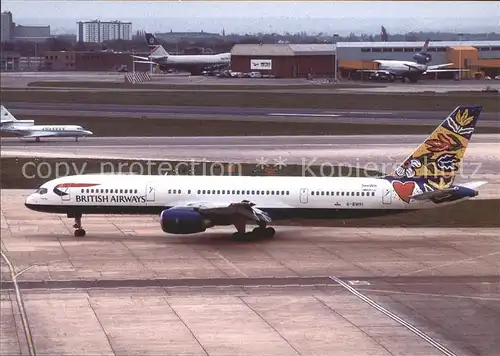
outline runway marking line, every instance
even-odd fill
[[[351,293],[380,312],[403,326],[424,340],[432,346],[444,354],[448,356],[455,356],[457,355],[434,339],[426,334],[422,331],[398,316],[383,307],[351,286],[349,284],[334,276],[329,276],[330,279],[336,282],[347,290]]]
[[[465,262],[469,262],[480,259],[486,257],[488,257],[500,254],[500,251],[498,251],[474,257],[471,257],[457,261],[450,262],[435,266],[431,267],[428,267],[410,272],[400,274],[400,276],[406,276],[422,272],[424,272],[443,267],[446,267]]]
[[[20,272],[16,273],[14,267],[11,262],[8,258],[4,253],[4,251],[0,251],[2,257],[8,266],[11,275],[11,279],[13,283],[15,291],[16,296],[16,300],[20,315],[22,320],[23,328],[30,356],[36,356],[36,353],[28,320],[25,308],[17,281],[17,277],[22,273],[26,271],[27,269]]]
[[[475,296],[450,295],[444,294],[427,293],[411,292],[404,292],[387,290],[373,289],[363,289],[364,291],[369,292],[382,293],[386,293],[402,295],[413,295],[420,296],[437,297],[441,297],[461,299],[483,300],[486,301],[500,301],[500,298],[479,297]]]
[[[248,278],[250,277],[246,274],[236,266],[230,261],[227,259],[221,254],[218,251],[214,253],[216,254],[216,255],[230,266],[239,273],[246,278]]]

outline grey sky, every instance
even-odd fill
[[[216,25],[219,32],[221,25],[234,27],[234,30],[256,29],[282,31],[288,30],[297,19],[304,21],[299,30],[322,31],[331,29],[331,25],[327,26],[322,22],[339,20],[338,24],[344,29],[350,22],[354,33],[359,26],[355,21],[360,20],[366,28],[367,23],[374,27],[375,33],[381,25],[380,20],[385,20],[388,27],[394,26],[401,27],[398,23],[420,27],[435,27],[441,25],[455,28],[459,31],[467,28],[471,20],[476,19],[479,24],[489,26],[497,26],[500,31],[500,1],[480,2],[476,1],[462,2],[400,2],[394,1],[370,2],[258,1],[248,2],[186,1],[79,1],[1,0],[2,11],[12,11],[16,19],[28,19],[29,24],[47,24],[47,20],[56,21],[55,27],[60,26],[73,28],[75,20],[88,20],[95,19],[132,21],[135,29],[154,27],[150,30],[168,30],[173,26],[183,28],[172,28],[178,31],[197,30],[204,25],[209,32]],[[180,21],[172,21],[168,24],[162,23],[158,19],[188,19],[184,23]],[[282,21],[276,23],[267,19],[276,18]],[[221,23],[213,22],[216,19],[226,19]],[[314,19],[322,19],[316,25]],[[414,19],[409,23],[403,20]]]

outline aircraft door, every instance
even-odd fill
[[[392,202],[392,189],[384,189],[383,191],[382,200],[383,204],[391,204]]]
[[[71,188],[69,187],[59,187],[58,190],[60,190],[61,194],[61,200],[64,202],[69,202],[71,199]]]
[[[301,188],[300,191],[300,195],[299,197],[300,203],[305,204],[309,203],[308,202],[308,189],[306,188]]]
[[[155,200],[155,188],[153,184],[148,184],[146,187],[146,201],[149,202],[154,202]]]

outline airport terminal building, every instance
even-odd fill
[[[473,78],[477,72],[484,76],[495,76],[500,74],[500,41],[451,41],[433,42],[431,41],[427,52],[432,58],[429,65],[448,63],[455,63],[447,68],[453,69],[468,69],[469,71],[462,73],[463,78]],[[336,54],[338,55],[339,67],[342,74],[350,74],[359,69],[376,69],[378,65],[372,61],[376,59],[399,60],[406,60],[413,61],[412,56],[421,50],[423,43],[417,42],[339,42],[336,46]]]
[[[377,69],[378,65],[372,61],[378,59],[413,61],[413,55],[421,50],[424,42],[340,42],[335,45],[331,44],[236,44],[231,51],[231,70],[237,72],[246,72],[257,71],[280,78],[292,78],[312,76],[322,77],[334,75],[335,61],[335,55],[338,59],[339,75],[344,78],[360,79],[359,69]],[[500,41],[450,41],[434,42],[430,41],[428,53],[433,58],[429,64],[455,63],[449,69],[469,69],[463,73],[462,78],[468,78],[489,76],[493,77],[500,74]],[[445,73],[449,76],[453,77],[453,73]],[[441,73],[440,77],[447,77]]]

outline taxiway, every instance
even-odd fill
[[[78,116],[121,117],[178,118],[185,119],[197,119],[201,116],[215,116],[222,120],[232,120],[298,122],[347,122],[368,123],[375,124],[417,122],[428,124],[437,120],[443,120],[451,112],[441,111],[404,111],[370,110],[338,110],[287,108],[248,108],[208,106],[204,107],[194,106],[168,106],[99,104],[57,103],[46,103],[4,102],[3,104],[15,115]],[[499,113],[485,112],[481,114],[480,125],[491,124],[498,125],[500,121]]]

